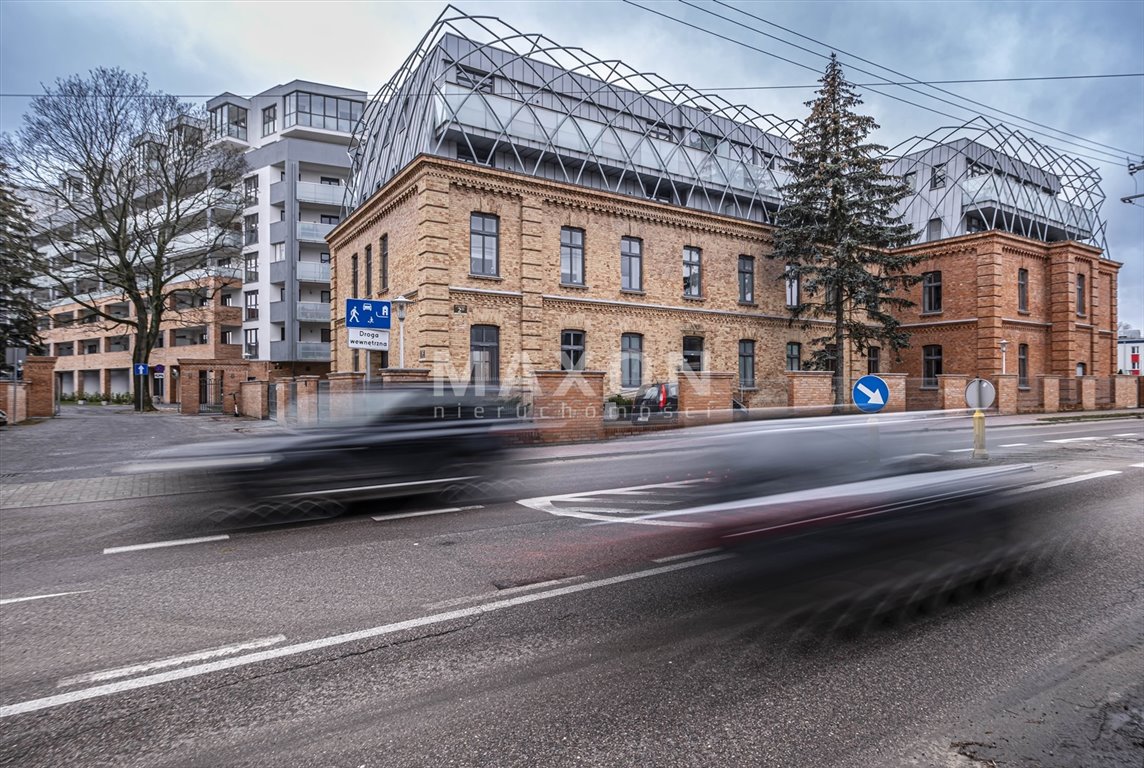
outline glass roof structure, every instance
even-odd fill
[[[449,6],[399,70],[366,107],[351,149],[353,176],[347,199],[350,209],[362,203],[420,153],[442,156],[593,188],[764,222],[771,222],[781,203],[779,188],[787,179],[782,165],[799,124],[768,115],[631,68],[621,62],[602,60],[579,48],[566,48],[538,34],[525,34],[493,17],[468,16]]]

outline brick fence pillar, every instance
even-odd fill
[[[996,379],[997,398],[996,405],[998,414],[1003,415],[1017,414],[1018,388],[1018,374],[997,374]]]
[[[55,373],[56,357],[28,356],[24,362],[24,381],[27,385],[26,396],[26,415],[30,418],[47,418],[55,415],[56,394],[55,387]]]
[[[888,389],[888,395],[886,405],[880,412],[885,413],[906,412],[906,393],[907,373],[878,373],[877,376],[886,382]]]
[[[24,381],[9,380],[0,383],[0,408],[6,412],[9,424],[19,423],[28,419],[27,393],[28,387]]]
[[[833,373],[829,371],[786,371],[788,386],[788,405],[793,408],[816,407],[829,407],[833,405],[832,379]]]
[[[725,372],[703,372],[681,371],[679,375],[679,411],[685,425],[694,425],[712,423],[725,423],[732,421],[732,389],[736,374]]]
[[[329,373],[327,377],[330,383],[329,389],[330,399],[330,417],[334,420],[347,420],[353,417],[359,401],[359,396],[363,389],[365,372],[350,371]]]
[[[294,384],[294,379],[289,377],[286,377],[275,380],[274,394],[273,395],[276,399],[276,419],[277,423],[285,427],[290,423],[290,411],[293,404],[292,392]]]
[[[315,426],[318,422],[318,383],[321,377],[313,375],[297,376],[295,380],[296,412],[297,424],[302,427]]]
[[[1138,400],[1138,376],[1130,375],[1115,375],[1112,380],[1113,392],[1113,406],[1118,409],[1125,408],[1134,408],[1141,405]]]
[[[965,391],[969,378],[961,374],[945,374],[937,376],[939,393],[939,409],[943,410],[960,409],[966,408]]]
[[[1095,410],[1096,406],[1096,378],[1093,376],[1077,376],[1078,398],[1077,398],[1080,410],[1085,411]]]
[[[1042,401],[1041,405],[1043,413],[1055,413],[1060,411],[1060,383],[1061,377],[1058,375],[1041,375],[1037,377],[1041,380]]]
[[[541,429],[542,441],[547,442],[564,442],[602,439],[604,434],[603,411],[603,389],[604,371],[535,371],[532,414]]]

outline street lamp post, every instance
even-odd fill
[[[999,344],[1002,358],[1001,363],[1001,374],[1006,374],[1006,351],[1010,341],[1004,339],[999,341]]]
[[[405,369],[404,346],[404,321],[406,317],[406,309],[413,301],[401,295],[392,300],[399,323],[399,368]]]

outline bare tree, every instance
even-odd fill
[[[85,76],[75,75],[44,87],[44,94],[34,98],[15,136],[4,140],[18,170],[13,179],[40,208],[33,227],[38,249],[37,272],[53,286],[55,295],[78,304],[104,328],[123,327],[133,338],[133,363],[146,363],[160,336],[162,323],[174,310],[177,294],[213,295],[219,284],[218,258],[238,247],[241,180],[247,166],[241,150],[229,142],[212,140],[204,113],[170,95],[151,90],[145,76],[99,67]],[[112,310],[114,300],[132,305],[128,317]],[[137,406],[151,407],[140,386],[136,390]]]
[[[9,167],[5,158],[0,156],[0,349],[6,357],[0,359],[0,374],[16,376],[15,365],[10,368],[6,358],[8,350],[26,350],[37,354],[41,346],[37,326],[37,319],[41,311],[34,298],[34,272],[32,265],[35,256],[31,236],[31,210],[24,200],[17,194],[9,179]]]

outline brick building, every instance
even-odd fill
[[[490,21],[445,14],[367,108],[355,142],[348,200],[355,206],[328,237],[333,261],[333,370],[358,371],[392,364],[400,341],[395,329],[388,355],[348,350],[342,316],[345,298],[414,298],[405,326],[405,365],[429,369],[434,378],[512,380],[533,370],[579,367],[604,371],[604,393],[676,376],[681,367],[737,373],[741,397],[760,406],[787,403],[787,372],[810,358],[809,339],[824,333],[791,324],[789,309],[800,297],[766,256],[796,125],[611,62],[602,62]],[[886,163],[915,189],[898,211],[916,227],[926,280],[913,291],[918,307],[900,318],[914,334],[912,347],[893,359],[877,350],[867,360],[851,355],[848,371],[908,373],[913,402],[923,408],[938,374],[1020,374],[1022,382],[1043,375],[1111,374],[1114,370],[1117,263],[1102,257],[1099,180],[1093,170],[996,126],[973,123],[969,139],[918,140]]]

